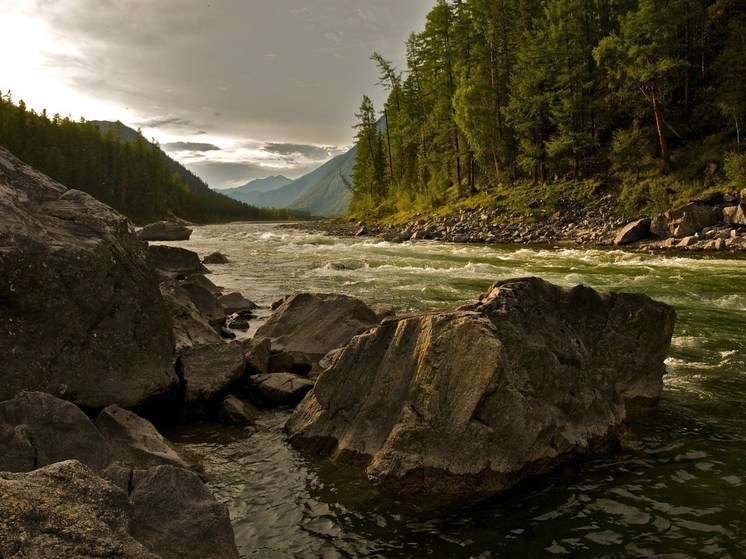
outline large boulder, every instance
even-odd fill
[[[300,402],[303,398],[314,386],[314,382],[308,379],[296,374],[285,372],[279,372],[257,375],[252,375],[250,378],[253,384],[251,392],[254,397],[265,405],[274,406],[294,406]]]
[[[236,546],[227,508],[215,499],[196,474],[187,470],[170,466],[160,466],[150,470],[144,475],[138,478],[130,497],[134,507],[134,515],[130,529],[133,536],[164,559],[198,558],[203,559],[238,559],[239,555]]]
[[[717,224],[723,217],[722,209],[717,206],[713,206],[699,202],[693,202],[686,205],[655,216],[650,225],[650,233],[656,237],[665,239],[670,237],[683,238],[693,235],[703,229]]]
[[[353,339],[317,381],[313,389],[299,405],[285,427],[293,444],[343,462],[362,465],[371,481],[402,493],[493,493],[503,491],[529,475],[545,472],[563,461],[614,441],[626,418],[626,401],[644,399],[655,400],[660,392],[675,316],[673,309],[642,295],[619,293],[600,294],[584,286],[564,290],[534,277],[496,283],[479,303],[454,310],[384,321],[380,326]]]
[[[152,267],[160,271],[186,275],[207,272],[207,269],[203,266],[198,254],[190,250],[179,247],[173,247],[166,245],[151,245],[147,247],[147,257]]]
[[[317,362],[331,350],[343,346],[349,342],[352,337],[363,332],[379,323],[376,313],[362,301],[345,295],[333,294],[300,293],[288,297],[284,301],[257,331],[256,336],[271,338],[273,346],[288,351],[295,351],[307,354],[312,360]]]
[[[194,347],[184,352],[180,358],[184,385],[184,408],[187,416],[197,416],[208,414],[215,409],[226,393],[243,375],[245,371],[244,347],[239,343],[221,343],[213,345]]]
[[[143,241],[173,241],[188,240],[192,234],[192,229],[183,225],[176,223],[164,221],[159,221],[147,225],[137,232],[137,237]]]
[[[633,243],[641,240],[647,237],[650,233],[650,228],[651,220],[647,218],[643,218],[632,222],[623,227],[617,234],[614,240],[614,245],[624,245]]]
[[[179,354],[185,350],[196,346],[213,344],[222,342],[220,336],[212,327],[206,318],[198,311],[185,287],[175,280],[170,280],[160,284],[160,290],[167,305],[168,310],[172,319],[176,353]]]
[[[73,557],[77,559],[98,559],[103,557],[115,559],[159,559],[159,555],[154,554],[131,536],[129,526],[135,510],[126,493],[100,478],[78,461],[65,461],[50,465],[29,473],[0,473],[0,557],[11,557],[35,559]]]
[[[742,226],[746,226],[746,203],[741,203],[735,206],[731,206],[724,208],[723,215],[725,222],[729,225]]]
[[[14,399],[0,402],[0,467],[0,471],[25,472],[57,462],[74,459],[79,461],[95,471],[101,471],[110,461],[110,450],[106,440],[84,413],[76,405],[45,393],[25,393]]]
[[[106,440],[111,450],[111,459],[118,462],[142,469],[146,469],[161,465],[172,465],[184,468],[190,468],[184,460],[164,438],[149,421],[135,414],[116,405],[112,405],[101,411],[95,421],[95,426]]]
[[[114,402],[126,408],[139,405],[152,396],[169,390],[178,382],[171,363],[173,349],[172,326],[153,271],[149,266],[131,223],[123,216],[83,192],[68,189],[25,164],[0,147],[0,332],[0,400],[7,400],[23,390],[37,390],[51,393],[84,406],[102,408]]]
[[[206,286],[201,285],[195,282],[183,282],[182,286],[188,294],[190,299],[204,319],[206,319],[211,326],[225,324],[226,313],[220,303],[217,296]]]

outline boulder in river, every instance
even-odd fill
[[[188,294],[191,301],[205,320],[212,326],[225,324],[226,313],[219,301],[217,296],[207,287],[193,282],[183,282],[181,285]]]
[[[239,343],[221,343],[213,345],[194,347],[182,353],[180,358],[184,385],[184,403],[186,416],[198,416],[210,413],[218,404],[228,389],[242,377],[245,371],[244,347]]]
[[[189,240],[193,229],[180,224],[166,221],[159,221],[147,225],[137,232],[137,237],[143,241],[174,241]]]
[[[641,240],[650,235],[650,219],[646,218],[643,218],[630,223],[621,229],[615,238],[614,243],[616,245],[624,245],[633,243]]]
[[[160,271],[183,275],[187,275],[197,273],[203,273],[208,271],[203,265],[197,253],[180,247],[174,247],[166,245],[151,245],[147,247],[147,253],[148,259],[153,268]]]
[[[178,354],[191,347],[221,343],[221,337],[211,326],[207,319],[202,315],[193,303],[186,289],[176,279],[160,283],[160,290],[167,305],[168,310],[172,319],[176,353]]]
[[[224,295],[219,298],[219,304],[227,315],[238,313],[244,313],[256,309],[257,305],[244,297],[239,293],[233,292],[228,294]]]
[[[203,258],[203,263],[207,265],[216,264],[226,264],[230,262],[230,261],[225,255],[220,252],[216,251],[208,255]]]
[[[258,400],[265,404],[272,406],[293,406],[300,402],[314,385],[313,381],[296,374],[285,372],[278,372],[251,376],[250,378],[254,385],[252,393]]]
[[[71,460],[52,464],[29,473],[0,473],[0,557],[53,558],[99,559],[103,557],[115,559],[159,559],[160,555],[152,552],[130,534],[130,522],[133,516],[134,508],[126,493],[96,475],[78,461]]]
[[[693,235],[703,229],[717,224],[723,217],[720,207],[698,202],[694,202],[656,216],[651,222],[650,230],[653,235],[663,239],[671,237],[682,238]]]
[[[126,407],[137,406],[150,397],[170,390],[177,381],[172,365],[173,339],[171,321],[158,288],[156,275],[150,267],[131,223],[125,217],[83,192],[68,189],[23,163],[0,147],[0,332],[0,356],[0,400],[6,400],[25,390],[49,392],[84,406],[102,408],[113,403]]]
[[[528,476],[542,473],[575,456],[614,443],[627,415],[626,401],[658,398],[675,317],[674,310],[643,295],[620,293],[600,294],[582,285],[567,290],[536,278],[523,278],[496,283],[479,303],[454,310],[388,320],[350,342],[294,412],[286,426],[291,443],[341,462],[362,466],[371,481],[400,493],[464,493],[491,494],[506,490]]]
[[[354,336],[361,333],[378,324],[379,320],[376,314],[369,306],[359,299],[343,295],[333,294],[299,293],[287,298],[257,331],[257,337],[267,337],[273,339],[273,345],[285,351],[295,351],[307,354],[316,363],[331,350],[343,346]]]

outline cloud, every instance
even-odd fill
[[[193,151],[200,152],[219,151],[221,148],[213,144],[206,143],[188,142],[180,141],[178,142],[172,142],[161,145],[161,146],[165,151],[170,152]]]
[[[263,149],[268,152],[278,154],[284,156],[301,156],[311,160],[321,161],[327,159],[331,154],[335,148],[325,146],[305,145],[286,143],[270,143],[265,145]]]

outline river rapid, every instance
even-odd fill
[[[377,492],[357,473],[299,453],[283,442],[282,427],[290,413],[283,411],[266,413],[254,428],[240,429],[202,423],[178,428],[167,434],[203,462],[211,489],[229,508],[239,549],[243,557],[365,557],[520,558],[548,557],[599,558],[654,557],[665,558],[746,558],[746,259],[709,255],[517,246],[458,245],[427,241],[393,244],[374,239],[328,237],[270,224],[233,224],[197,227],[190,241],[173,243],[205,255],[218,249],[230,258],[230,264],[210,266],[214,283],[266,305],[293,291],[341,292],[359,297],[370,303],[392,303],[399,314],[448,307],[473,300],[496,280],[533,274],[563,286],[583,283],[597,289],[641,292],[674,306],[678,316],[659,410],[634,421],[619,453],[570,465],[488,501],[445,506],[422,500],[402,500]]]

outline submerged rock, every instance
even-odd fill
[[[507,489],[528,476],[545,472],[567,459],[615,441],[626,417],[625,400],[658,398],[662,385],[663,363],[670,343],[675,315],[672,309],[643,295],[620,293],[600,294],[584,286],[565,290],[534,277],[496,283],[478,304],[454,310],[388,320],[351,341],[318,380],[314,388],[299,405],[285,427],[292,444],[340,461],[362,466],[371,481],[401,493],[496,493]]]
[[[143,241],[173,241],[188,240],[192,234],[192,229],[181,224],[165,221],[159,221],[147,225],[137,232],[137,237]]]
[[[177,379],[172,367],[173,339],[171,322],[158,288],[156,275],[150,267],[131,223],[123,216],[83,192],[68,189],[21,162],[4,149],[0,149],[0,214],[0,356],[0,401],[11,398],[23,390],[37,390],[51,393],[84,406],[102,408],[113,403],[130,408],[175,386]]]

